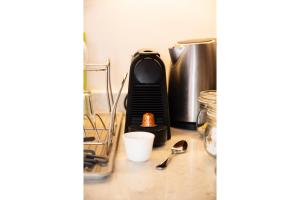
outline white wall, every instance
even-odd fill
[[[131,56],[138,48],[150,48],[159,52],[166,66],[168,76],[170,61],[168,48],[172,46],[178,41],[194,38],[207,37],[216,37],[216,0],[85,0],[84,5],[84,30],[87,34],[88,60],[89,63],[96,63],[103,62],[108,56],[111,60],[112,66],[112,85],[114,91],[118,90],[121,81],[124,74],[129,71]],[[90,89],[104,91],[105,87],[105,80],[102,72],[88,73],[88,82],[87,87]],[[127,82],[123,90],[127,92]]]

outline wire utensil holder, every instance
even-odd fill
[[[110,59],[107,59],[105,63],[99,64],[85,64],[86,68],[84,70],[88,72],[92,72],[105,71],[106,73],[106,91],[108,104],[109,112],[111,112],[112,107],[114,103],[114,99],[113,98],[111,85],[110,70]]]
[[[108,112],[109,119],[107,125],[101,116],[101,113],[94,113],[93,106],[90,96],[91,93],[86,92],[88,97],[85,97],[86,104],[87,102],[89,109],[88,107],[89,112],[84,114],[84,121],[88,122],[91,128],[83,127],[85,137],[87,135],[87,131],[91,131],[95,133],[94,134],[95,140],[91,142],[84,142],[84,145],[104,145],[105,152],[104,154],[108,157],[112,143],[112,139],[115,134],[116,124],[116,112],[117,106],[120,96],[122,90],[127,77],[128,73],[126,73],[122,81],[121,86],[116,97],[115,102],[112,94],[110,76],[110,63],[109,58],[105,64],[88,64],[85,66],[94,66],[92,67],[99,66],[96,68],[87,68],[86,71],[106,71],[107,74],[106,79],[106,83],[108,106],[109,114]],[[98,121],[101,125],[101,128],[96,126]],[[103,139],[102,135],[105,135]]]

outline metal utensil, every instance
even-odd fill
[[[173,156],[177,154],[185,153],[187,149],[188,145],[188,144],[185,140],[181,140],[179,141],[175,144],[174,145],[171,149],[172,153],[170,155],[165,161],[160,164],[156,166],[156,169],[161,169],[159,170],[165,169]]]
[[[103,156],[99,156],[93,155],[85,154],[85,160],[89,160],[91,159],[97,163],[100,164],[107,164],[109,160],[108,159],[108,158]]]
[[[108,161],[109,161],[107,157],[101,156],[97,156],[93,154],[89,153],[84,153],[84,168],[93,168],[94,166],[94,165],[98,164],[102,166],[103,166],[107,165]]]
[[[91,136],[93,137],[84,137],[84,142],[90,142],[95,140],[95,137]]]

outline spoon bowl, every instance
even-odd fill
[[[185,140],[182,140],[180,141],[175,144],[174,145],[171,149],[172,153],[174,152],[174,154],[176,154],[185,153],[187,149],[188,144],[187,143]]]

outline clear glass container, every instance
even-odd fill
[[[207,90],[205,91],[201,91],[198,99],[200,103],[200,111],[198,115],[198,124],[200,125],[204,123],[200,128],[202,128],[202,131],[197,130],[201,133],[200,134],[201,138],[203,138],[205,149],[209,155],[210,155],[216,158],[216,153],[217,155],[216,148],[217,137],[216,108],[216,91],[214,90]]]
[[[204,141],[205,148],[208,153],[209,154],[214,157],[216,157],[217,152],[216,151],[217,133],[217,128],[216,123],[211,121],[208,118],[207,122],[207,126],[205,130],[205,134]]]

